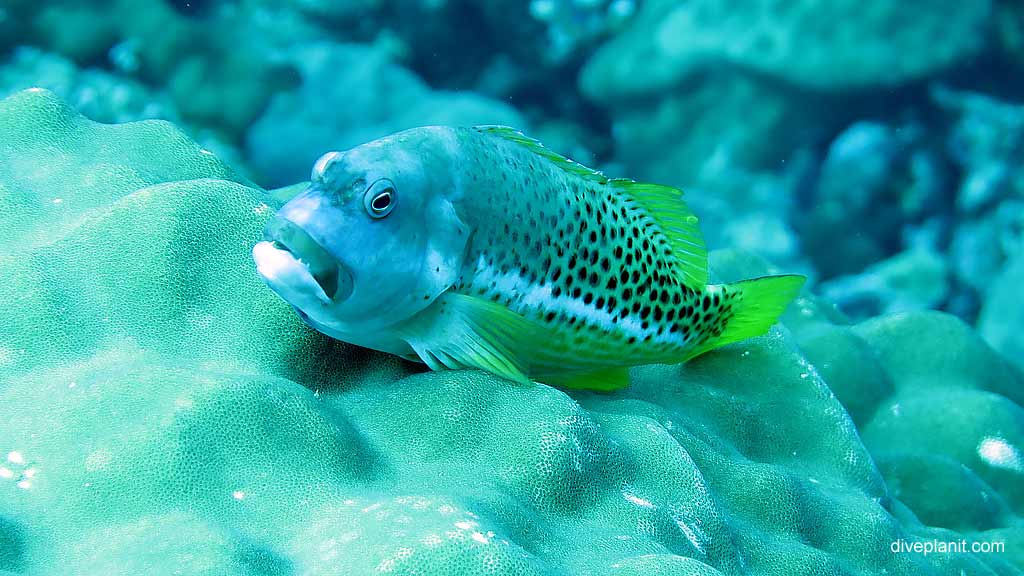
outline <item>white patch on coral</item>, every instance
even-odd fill
[[[1024,458],[1019,450],[1002,438],[992,437],[986,437],[980,443],[978,447],[978,453],[981,458],[990,465],[994,467],[1019,472],[1024,472]]]
[[[624,498],[628,501],[638,506],[646,508],[655,508],[654,504],[647,500],[639,497],[633,494],[625,493]]]
[[[88,454],[85,460],[84,465],[87,472],[94,472],[102,470],[108,467],[112,463],[113,456],[109,450],[103,449],[97,449]]]

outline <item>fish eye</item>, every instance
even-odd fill
[[[382,218],[388,215],[394,207],[396,191],[393,183],[387,179],[380,179],[373,183],[366,191],[364,197],[364,205],[368,214],[374,218]]]

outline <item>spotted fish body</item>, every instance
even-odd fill
[[[609,390],[629,384],[625,368],[632,365],[682,362],[719,346],[766,332],[800,289],[804,277],[784,275],[722,285],[708,285],[706,254],[696,218],[674,188],[609,178],[553,153],[512,129],[499,127],[417,129],[434,131],[410,137],[408,154],[433,147],[429,168],[446,172],[442,185],[450,214],[429,220],[437,225],[448,217],[457,223],[457,255],[427,249],[425,273],[444,277],[439,294],[424,290],[422,308],[384,328],[398,345],[376,347],[398,353],[403,342],[411,353],[434,369],[478,367],[515,380],[533,379],[562,386]]]

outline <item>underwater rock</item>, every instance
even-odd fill
[[[633,0],[532,0],[529,4],[530,15],[545,25],[549,44],[546,57],[555,62],[563,60],[594,41],[618,30],[634,15],[638,3]]]
[[[1015,574],[1024,560],[1009,543],[1005,553],[892,553],[893,541],[969,540],[1022,542],[1022,477],[1008,457],[1022,443],[1020,375],[965,326],[941,314],[887,316],[852,328],[814,297],[800,297],[773,332],[708,354],[682,366],[647,366],[632,370],[633,386],[617,394],[569,393],[539,383],[524,387],[474,370],[410,374],[414,368],[395,359],[324,339],[301,323],[285,303],[263,286],[248,259],[275,201],[162,121],[103,127],[77,115],[46,91],[22,92],[0,102],[0,232],[8,250],[0,257],[0,547],[6,535],[18,533],[18,564],[0,564],[0,570],[49,575],[169,573],[169,562],[187,573],[335,575],[372,572],[470,574]],[[982,492],[1006,503],[992,519],[962,508],[975,492],[951,499],[943,510],[925,501],[929,486]],[[713,256],[713,270],[723,282],[772,271],[735,252]],[[963,468],[919,489],[920,459],[942,457]],[[856,421],[867,422],[864,440],[841,402],[848,395],[874,399],[857,406]],[[801,343],[832,333],[808,354]],[[950,400],[966,400],[947,423]],[[874,461],[881,455],[894,463],[880,472]],[[831,392],[830,381],[844,382],[843,396]]]
[[[971,288],[982,302],[985,319],[979,319],[979,326],[995,347],[1008,353],[1020,349],[1009,343],[1015,338],[1007,335],[1015,331],[1013,321],[1018,307],[1001,295],[1012,275],[1013,261],[1019,261],[1024,251],[1024,169],[1020,162],[1024,149],[1024,106],[1000,101],[985,95],[939,87],[932,90],[932,98],[949,115],[952,126],[948,140],[948,153],[963,174],[956,198],[956,222],[950,246],[950,258],[959,282]],[[985,302],[995,294],[993,304]]]
[[[25,89],[37,87],[52,91],[84,115],[95,121],[106,123],[121,123],[146,119],[161,119],[180,123],[180,116],[169,98],[157,94],[139,82],[96,69],[80,69],[71,61],[59,55],[45,52],[35,48],[22,46],[14,50],[9,59],[0,66],[0,96],[5,96]]]
[[[896,127],[874,122],[858,122],[845,129],[831,144],[822,164],[809,201],[809,213],[793,215],[808,255],[824,278],[857,272],[902,250],[910,227],[923,221],[942,206],[946,188],[945,169],[939,156],[928,146],[921,128],[913,125]]]
[[[201,21],[178,12],[164,0],[111,0],[107,2],[78,2],[74,0],[56,0],[25,14],[26,41],[58,53],[81,65],[93,65],[106,61],[142,80],[158,82],[170,95],[185,121],[223,132],[230,139],[238,136],[264,108],[271,94],[287,85],[289,76],[274,56],[278,50],[293,43],[295,37],[318,38],[317,30],[288,10],[274,10],[268,5],[230,4],[212,14],[210,21]]]
[[[627,28],[596,53],[582,73],[582,87],[587,94],[601,101],[657,95],[676,86],[701,69],[728,66],[751,70],[798,85],[827,90],[889,87],[924,78],[960,63],[984,47],[993,3],[987,0],[964,2],[957,0],[908,0],[903,2],[836,0],[826,3],[810,0],[779,2],[772,0],[749,1],[740,6],[724,0],[648,0]]]
[[[813,113],[796,93],[783,89],[775,89],[746,76],[731,74],[710,74],[690,89],[674,91],[664,96],[641,104],[627,103],[612,107],[612,134],[615,141],[617,161],[625,164],[633,177],[676,186],[702,185],[714,186],[722,175],[732,169],[777,168],[800,143],[809,139],[806,133],[788,130],[799,118],[804,121]],[[744,122],[735,122],[741,116]]]
[[[296,50],[292,55],[301,73],[302,83],[296,90],[275,95],[267,110],[250,128],[246,137],[248,159],[272,185],[283,185],[307,179],[310,167],[325,150],[343,150],[403,129],[432,124],[462,125],[501,124],[520,127],[525,123],[518,112],[506,104],[474,94],[432,90],[414,74],[391,61],[388,55],[378,47],[355,45],[319,44]]]
[[[839,307],[845,313],[851,317],[861,319],[884,314],[939,308],[949,297],[951,290],[949,263],[945,257],[930,249],[921,247],[907,250],[870,266],[859,274],[834,278],[820,285],[820,293]]]
[[[932,98],[954,122],[948,140],[948,150],[952,158],[965,172],[957,197],[957,209],[966,215],[975,214],[990,208],[1001,200],[1008,197],[1024,198],[1024,170],[1020,166],[1019,160],[1024,150],[1024,106],[1000,101],[992,97],[978,93],[953,90],[939,86],[932,89]]]
[[[1020,371],[986,345],[964,322],[932,311],[871,319],[853,329],[873,347],[879,360],[894,383],[895,393],[880,404],[873,418],[862,427],[862,435],[873,456],[887,461],[903,479],[897,486],[907,494],[899,497],[907,504],[922,503],[921,519],[941,527],[978,531],[996,527],[1019,526],[1019,515],[1024,508],[1024,459],[1018,447],[1024,439],[1024,383]],[[986,507],[999,513],[979,516],[971,499],[986,500],[985,492],[996,496]],[[939,486],[957,479],[963,485],[948,498],[937,497]],[[909,476],[936,468],[948,470],[924,482],[910,482]],[[905,461],[899,466],[892,464],[897,455]]]
[[[984,295],[984,299],[978,321],[978,328],[982,336],[997,350],[1024,368],[1024,299],[1021,295],[1024,284],[1024,249],[1022,249],[987,286]]]
[[[994,14],[996,36],[1002,52],[1010,62],[1014,63],[1020,69],[1024,69],[1024,10],[1019,3],[1011,2],[1001,2],[996,5]]]

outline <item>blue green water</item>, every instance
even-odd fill
[[[1024,569],[1024,180],[1024,7],[1009,0],[726,1],[720,0],[424,0],[52,1],[4,0],[0,5],[0,329],[0,574],[304,574],[1020,574]],[[782,271],[806,274],[810,283],[771,332],[680,365],[635,367],[630,388],[609,395],[516,384],[476,371],[424,372],[424,366],[335,341],[310,329],[258,277],[250,253],[268,220],[325,151],[344,150],[406,128],[430,125],[514,125],[553,149],[608,174],[679,187],[702,224],[714,278],[725,282]]]

